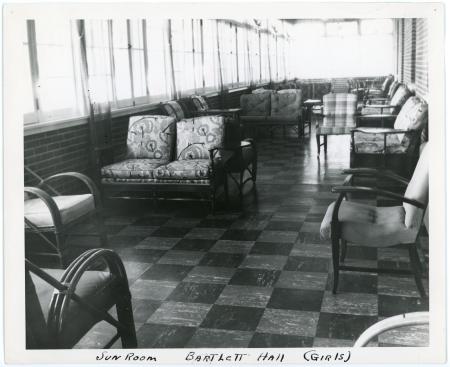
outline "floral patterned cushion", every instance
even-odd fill
[[[180,160],[174,161],[166,165],[161,166],[156,169],[155,175],[157,179],[173,179],[177,180],[184,179],[202,179],[209,178],[211,170],[211,164],[209,159],[193,159],[189,160]]]
[[[139,158],[156,159],[164,161],[170,161],[175,131],[175,120],[173,117],[157,115],[150,115],[146,116],[134,116],[130,117],[129,124],[127,142],[127,158]]]
[[[301,108],[302,94],[301,90],[293,89],[286,89],[275,93],[271,94],[271,116],[290,116],[294,118],[298,117],[301,113]]]
[[[413,96],[408,99],[405,103],[395,121],[394,128],[399,129],[418,131],[424,130],[427,125],[428,121],[428,106],[426,102],[422,100],[418,97]],[[417,143],[416,138],[416,134],[399,134],[399,138],[402,142],[402,145],[408,146]],[[410,139],[414,139],[413,141]]]
[[[206,111],[210,108],[209,107],[207,103],[203,97],[198,95],[194,95],[192,96],[191,97],[192,101],[197,109],[197,111]]]
[[[101,168],[101,174],[102,178],[113,178],[115,179],[120,178],[125,179],[129,178],[133,179],[138,178],[154,178],[154,170],[158,167],[168,162],[164,161],[155,159],[128,159],[126,160],[108,165]]]
[[[256,116],[266,116],[270,114],[270,108],[271,92],[267,93],[245,94],[240,97],[240,105],[242,109],[242,115],[249,116],[247,115]]]
[[[204,159],[209,159],[209,149],[216,147],[222,146],[224,141],[224,116],[213,115],[211,116],[203,116],[189,119],[185,119],[177,123],[177,160]]]
[[[380,154],[384,153],[384,134],[379,134],[375,133],[371,134],[365,133],[355,132],[354,136],[355,152],[357,153],[376,154]],[[395,154],[400,153],[404,153],[407,151],[407,147],[403,146],[397,135],[398,134],[388,134],[386,137],[386,153]]]
[[[369,104],[368,106],[364,106],[361,110],[361,115],[377,115],[381,114],[386,115],[392,115],[394,112],[394,108],[392,107],[379,108],[377,107],[371,107]]]
[[[163,108],[168,115],[173,117],[178,121],[186,117],[183,109],[181,104],[177,101],[169,101],[162,104]]]
[[[404,85],[400,85],[392,97],[389,103],[393,106],[402,106],[412,94],[412,92]]]

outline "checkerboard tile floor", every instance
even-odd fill
[[[309,138],[300,143],[294,139],[260,141],[257,192],[246,192],[243,212],[233,202],[231,209],[219,211],[213,216],[203,203],[162,201],[158,203],[129,201],[112,204],[107,212],[107,223],[110,234],[110,247],[117,251],[125,263],[131,290],[139,348],[272,347],[323,347],[350,346],[365,329],[379,320],[397,314],[428,309],[428,303],[420,298],[412,277],[349,272],[342,272],[338,294],[332,295],[331,254],[330,243],[319,239],[319,226],[327,207],[337,196],[329,191],[333,185],[341,183],[343,178],[340,171],[349,165],[347,137],[330,136],[328,156],[316,157],[316,149]],[[348,245],[348,263],[371,266],[404,268],[409,266],[406,250],[401,248],[376,249]],[[373,342],[372,346],[393,346],[422,345],[427,339],[427,329],[417,327],[412,330],[414,338],[391,331]],[[80,348],[97,347],[100,340],[111,332],[107,325],[99,324],[93,336],[87,337],[78,344]],[[427,256],[428,238],[425,232],[420,238],[421,256]],[[373,198],[368,197],[359,200],[373,202]]]

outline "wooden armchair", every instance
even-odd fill
[[[332,188],[332,192],[339,194],[338,199],[329,206],[320,227],[321,239],[331,239],[334,281],[333,279],[333,293],[337,292],[339,277],[339,271],[390,272],[400,274],[413,274],[421,296],[426,298],[426,293],[421,280],[421,266],[416,243],[418,236],[428,204],[428,171],[429,167],[428,156],[429,147],[425,145],[411,180],[409,181],[393,173],[371,169],[350,169],[343,172],[348,175],[343,184]],[[350,266],[345,264],[347,242],[369,247],[387,247],[402,244],[408,247],[411,262],[411,270],[395,269],[390,270]],[[373,187],[352,186],[354,177],[374,177],[392,181],[406,187],[405,195],[402,195]],[[379,196],[400,201],[402,205],[390,207],[376,207],[355,202],[347,199],[347,195],[354,193],[375,194]]]
[[[57,257],[61,266],[63,266],[63,253],[68,236],[83,236],[87,234],[74,231],[75,226],[89,219],[94,219],[96,226],[96,232],[88,235],[99,236],[101,247],[107,247],[107,236],[103,220],[102,203],[98,188],[90,178],[80,173],[70,172],[56,174],[44,179],[39,176],[29,168],[25,166],[25,170],[39,180],[37,187],[24,187],[25,194],[24,209],[25,231],[28,235],[35,234],[43,240],[44,250],[36,250],[34,243],[27,244],[27,254],[33,255]],[[66,181],[73,180],[80,182],[89,191],[85,194],[62,194],[51,185],[58,181]]]
[[[80,340],[96,324],[101,321],[105,321],[114,326],[118,332],[103,348],[110,348],[120,337],[123,348],[137,348],[137,343],[129,287],[125,269],[121,260],[117,254],[111,250],[99,249],[92,249],[84,253],[71,263],[66,270],[56,269],[42,269],[30,261],[25,259],[26,296],[26,349],[66,349],[73,348]],[[107,265],[108,271],[92,270],[100,261]],[[115,306],[117,311],[117,318],[113,317],[108,311]]]

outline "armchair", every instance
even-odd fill
[[[333,187],[332,192],[339,194],[338,199],[329,206],[320,227],[321,239],[331,239],[333,270],[333,293],[337,292],[339,277],[339,271],[390,272],[400,274],[413,274],[421,297],[427,297],[422,281],[420,260],[417,251],[416,241],[423,221],[424,213],[428,205],[428,153],[429,147],[425,145],[412,178],[409,182],[403,178],[392,173],[368,169],[350,169],[343,172],[348,175],[342,186]],[[367,268],[345,265],[347,242],[370,247],[387,247],[402,244],[408,247],[409,251],[411,270],[395,269],[391,271],[375,268]],[[407,187],[403,195],[371,187],[352,186],[354,177],[375,177],[393,181]],[[400,201],[403,205],[388,207],[376,207],[355,202],[347,199],[349,193],[368,193]]]
[[[408,87],[402,84],[397,88],[395,92],[390,99],[386,98],[380,99],[370,99],[366,104],[361,110],[361,115],[383,114],[390,115],[397,114],[408,99],[413,94]]]
[[[369,88],[366,91],[366,98],[375,97],[384,97],[388,94],[389,88],[391,84],[394,80],[394,76],[390,73],[384,80],[381,86],[377,87],[373,85]]]
[[[372,325],[361,334],[359,338],[355,341],[354,347],[364,347],[368,345],[371,340],[388,331],[406,327],[410,326],[427,325],[429,324],[429,312],[414,312],[410,313],[404,314],[389,317],[378,322]],[[424,344],[423,346],[428,346],[428,339]]]
[[[196,95],[191,95],[191,99],[196,109],[196,114],[200,116],[207,115],[220,115],[231,118],[235,121],[239,123],[240,112],[243,109],[239,108],[215,109],[211,109],[206,101],[202,96]]]
[[[410,176],[418,156],[422,130],[425,129],[428,121],[428,106],[426,102],[417,97],[410,97],[401,110],[398,116],[395,116],[395,122],[392,128],[375,127],[369,128],[358,127],[351,132],[351,142],[350,167],[368,167],[373,166],[393,169],[405,176]],[[360,126],[366,119],[377,121],[377,116],[362,116],[357,119]]]
[[[61,266],[63,266],[63,254],[68,236],[83,236],[87,233],[78,233],[73,230],[76,225],[90,218],[94,218],[97,232],[89,235],[99,236],[102,248],[108,246],[107,236],[103,220],[102,205],[99,191],[93,181],[85,175],[75,172],[69,172],[52,175],[44,180],[26,166],[25,170],[41,181],[36,187],[25,187],[24,215],[25,227],[25,233],[30,236],[34,233],[43,240],[44,250],[36,248],[34,242],[27,240],[27,252],[31,255],[57,257]],[[81,194],[63,195],[49,184],[59,181],[67,182],[68,179],[78,181],[88,190],[88,194]]]
[[[99,249],[91,249],[82,254],[68,266],[67,270],[55,269],[42,269],[30,261],[25,259],[26,300],[26,349],[66,349],[73,348],[94,325],[101,321],[105,321],[114,326],[118,333],[108,342],[104,348],[109,348],[114,342],[120,338],[124,348],[137,348],[137,343],[129,287],[125,269],[121,260],[117,254],[111,250]],[[107,265],[108,271],[93,270],[93,266],[98,266],[99,260]],[[117,319],[108,312],[114,305],[117,312]]]
[[[333,135],[350,134],[352,130],[356,127],[356,117],[357,95],[350,93],[328,93],[323,98],[323,114],[320,116],[316,116],[316,131],[317,153],[319,156],[320,152],[320,146],[324,146],[325,154],[327,151],[327,135]],[[320,136],[323,136],[324,141],[321,145]]]

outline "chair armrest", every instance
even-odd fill
[[[60,178],[73,178],[83,182],[93,196],[96,207],[100,209],[101,205],[100,193],[97,187],[93,181],[87,176],[83,174],[76,172],[64,172],[66,173],[61,173],[53,175],[45,179],[40,183],[40,187],[44,185],[50,186],[47,182]]]
[[[401,327],[416,325],[429,324],[429,311],[425,312],[416,312],[398,315],[387,318],[376,323],[371,326],[364,331],[355,342],[354,347],[363,347],[367,345],[373,338],[387,331]]]
[[[370,104],[369,106],[372,108],[378,108],[382,109],[387,108],[392,108],[399,107],[395,105],[381,104]]]
[[[24,187],[24,191],[37,197],[42,200],[49,210],[55,227],[59,227],[62,226],[62,220],[60,212],[55,202],[51,196],[46,192],[40,188],[32,187]],[[34,227],[32,222],[25,218],[25,220],[30,227]]]
[[[363,128],[359,127],[357,128],[352,130],[352,132],[358,132],[366,134],[385,134],[383,135],[392,134],[402,134],[413,131],[411,130],[402,129],[384,128]]]
[[[342,171],[342,174],[347,174],[355,176],[373,176],[383,178],[387,178],[405,185],[409,185],[409,180],[408,180],[401,176],[396,174],[391,171],[385,170],[381,170],[370,168],[354,168],[352,169],[346,169]]]
[[[106,249],[93,249],[85,252],[75,259],[63,273],[59,281],[26,259],[26,268],[51,285],[59,291],[53,294],[50,304],[48,317],[49,331],[58,341],[58,335],[63,331],[64,325],[64,319],[69,307],[71,299],[83,308],[97,317],[106,321],[127,333],[127,330],[123,324],[112,317],[109,313],[98,309],[83,299],[78,296],[75,292],[79,281],[85,272],[93,265],[97,263],[100,259],[105,261],[114,279],[118,284],[121,297],[131,298],[125,269],[122,261],[118,255],[114,251]]]
[[[351,193],[372,193],[377,195],[386,197],[398,200],[415,206],[421,209],[426,209],[426,205],[416,200],[407,198],[401,195],[385,190],[370,187],[354,186],[348,186],[342,185],[344,186],[335,186],[330,190],[334,193],[338,193],[342,194]]]

